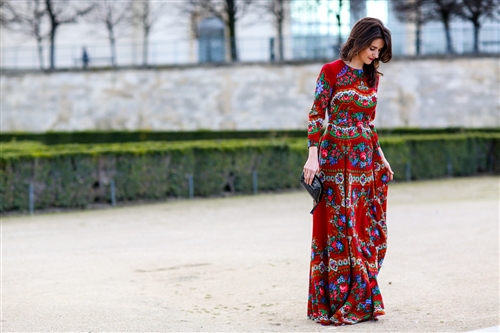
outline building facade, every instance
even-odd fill
[[[160,8],[160,4],[152,2],[153,9],[161,15],[150,31],[146,63],[150,65],[192,64],[230,61],[230,45],[235,42],[238,52],[238,60],[244,62],[264,62],[276,60],[279,49],[277,29],[272,16],[262,8],[256,5],[248,7],[245,14],[240,16],[236,23],[237,39],[231,42],[224,20],[215,16],[194,11],[189,12],[178,2],[170,2]],[[414,24],[398,22],[390,0],[321,0],[315,1],[291,0],[285,2],[285,18],[283,22],[283,46],[284,60],[336,59],[340,46],[347,37],[352,26],[360,18],[366,16],[377,17],[386,23],[393,35],[393,52],[395,56],[416,54]],[[74,24],[60,26],[56,39],[56,68],[70,68],[81,66],[82,47],[86,47],[93,67],[104,67],[110,65],[111,54],[104,26],[82,20]],[[43,63],[40,67],[36,44],[33,38],[2,28],[1,33],[1,67],[8,69],[48,68],[48,40],[44,41]],[[143,33],[139,23],[129,24],[126,35],[117,40],[117,66],[138,66],[143,64]],[[445,37],[442,22],[431,22],[423,25],[421,54],[445,54]],[[451,24],[453,45],[456,53],[471,53],[473,44],[473,28],[470,22],[455,20]],[[488,53],[500,53],[500,22],[486,20],[483,24],[480,36],[480,51]],[[135,2],[136,9],[140,10],[141,2]],[[47,28],[47,22],[42,28]]]

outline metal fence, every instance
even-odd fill
[[[221,59],[210,57],[200,56],[200,50],[206,53],[207,47],[199,48],[197,40],[181,40],[173,42],[150,41],[147,63],[151,66],[186,64],[198,64],[200,59]],[[332,59],[338,57],[338,36],[331,35],[321,36],[297,36],[284,38],[284,60],[289,61],[299,60]],[[266,38],[258,37],[256,38],[239,38],[236,42],[240,62],[265,62],[277,59],[277,41],[272,37]],[[36,69],[40,68],[39,58],[37,48],[33,47],[2,47],[0,51],[1,68],[6,69]],[[421,39],[421,55],[437,55],[446,53],[446,41],[443,29],[427,29],[422,30]],[[141,66],[143,62],[143,49],[141,43],[118,43],[116,47],[117,51],[117,66]],[[56,45],[56,68],[70,68],[81,67],[82,45],[61,45]],[[481,54],[500,54],[500,28],[482,28],[480,33],[479,48]],[[415,55],[415,37],[407,32],[397,30],[393,35],[393,56],[410,56]],[[453,49],[456,54],[468,54],[473,52],[473,28],[468,28],[452,29]],[[103,43],[91,45],[86,45],[91,67],[108,67],[112,65],[109,45]],[[47,68],[49,62],[48,47],[45,45],[43,55],[43,68]],[[218,49],[227,51],[219,45]]]

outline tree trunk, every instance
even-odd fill
[[[149,31],[146,27],[144,30],[143,43],[143,66],[145,66],[145,68],[148,64],[148,50],[149,42],[148,44]]]
[[[226,0],[228,16],[228,23],[229,37],[230,49],[231,61],[235,62],[238,61],[238,57],[236,41],[236,29],[235,25],[236,21],[235,12],[235,7],[234,0]]]
[[[422,25],[420,21],[417,21],[416,26],[416,39],[415,43],[416,49],[416,55],[420,55],[421,53],[421,33]]]
[[[235,62],[238,61],[238,55],[236,41],[235,31],[234,27],[231,29],[229,29],[230,36],[229,39],[230,47],[230,51],[231,61]]]
[[[46,8],[50,21],[50,69],[55,69],[55,38],[58,26],[59,23],[57,22],[53,12],[52,3],[50,0],[45,0]]]
[[[475,53],[479,53],[479,34],[481,25],[479,21],[475,21],[477,22],[473,22],[474,26],[474,47],[473,52]]]
[[[116,62],[116,45],[115,40],[113,37],[110,41],[111,53],[111,65],[114,67],[116,67],[117,63]]]
[[[42,40],[39,36],[37,39],[38,54],[39,60],[39,65],[41,70],[45,69],[44,68],[43,55],[43,49]]]
[[[55,40],[57,25],[55,26],[53,26],[50,33],[50,69],[55,69]]]
[[[282,61],[284,60],[284,55],[283,36],[283,19],[280,19],[278,22],[278,52],[279,60]]]
[[[339,5],[338,10],[337,20],[338,28],[338,51],[340,55],[340,50],[342,46],[342,42],[341,23],[341,13],[343,4],[343,0],[338,0]]]
[[[109,32],[110,49],[111,53],[111,63],[113,67],[116,67],[116,44],[115,40],[114,33],[113,29],[110,29]]]
[[[143,4],[142,20],[143,34],[143,65],[145,68],[148,64],[148,57],[149,49],[148,51],[149,43],[148,39],[149,35],[151,26],[149,19],[151,14],[150,11],[151,10],[150,5],[150,0],[146,0]]]
[[[341,27],[341,22],[340,11],[340,7],[339,10],[339,14],[336,15],[337,19],[338,31],[338,52],[340,53],[341,46],[342,44]]]
[[[450,20],[447,19],[443,20],[446,38],[446,51],[449,55],[450,54],[454,53],[453,47],[451,34],[449,25],[449,21]]]

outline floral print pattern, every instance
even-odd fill
[[[360,143],[355,145],[350,149],[348,157],[352,167],[354,168],[358,167],[360,169],[365,169],[372,166],[372,160],[373,152],[370,144],[366,144],[364,141]]]
[[[323,66],[317,81],[314,102],[309,115],[308,146],[318,146],[319,176],[323,180],[325,193],[313,215],[313,235],[312,239],[308,305],[307,315],[311,319],[322,324],[344,325],[372,319],[384,314],[384,306],[377,279],[387,247],[386,206],[388,175],[378,151],[378,136],[371,122],[375,116],[378,80],[374,87],[368,87],[362,70],[350,68],[341,59]],[[325,115],[328,120],[326,131],[322,130]]]
[[[318,79],[316,84],[315,97],[315,102],[310,112],[309,118],[310,120],[308,124],[308,133],[312,134],[316,134],[315,137],[319,137],[320,131],[322,129],[324,120],[324,114],[328,109],[331,97],[332,89],[329,84],[329,83],[325,78],[325,73],[321,73]],[[318,141],[313,141],[311,140],[309,145],[318,145]]]

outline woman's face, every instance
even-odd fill
[[[383,39],[379,38],[372,41],[372,42],[369,47],[368,47],[361,51],[358,55],[363,63],[368,65],[372,63],[372,61],[378,58],[381,50],[384,47],[385,43]]]

